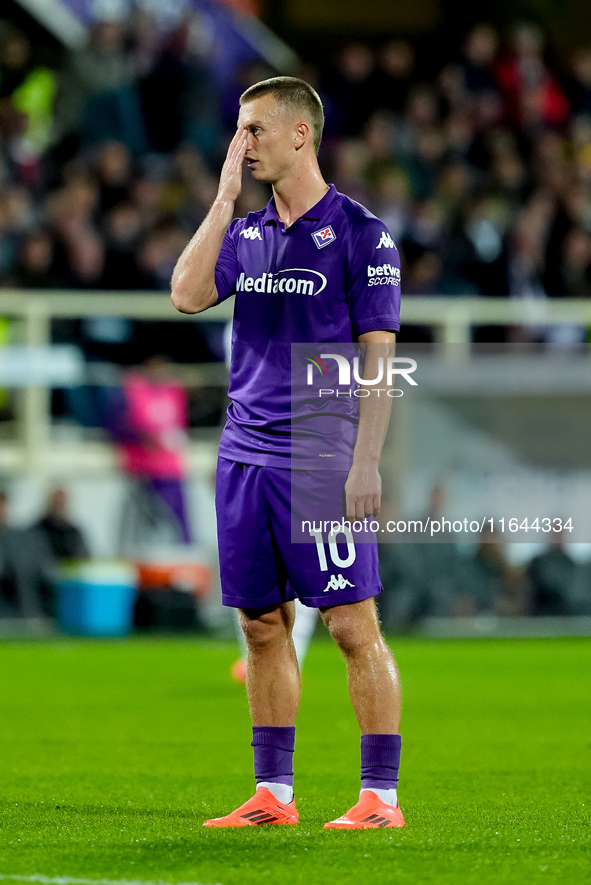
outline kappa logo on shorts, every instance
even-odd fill
[[[317,247],[319,249],[323,248],[330,243],[337,239],[332,226],[328,226],[313,233],[312,236]]]
[[[383,231],[379,242],[376,248],[378,249],[383,247],[388,248],[395,248],[395,244],[390,234],[384,231]]]
[[[257,227],[253,226],[249,228],[243,229],[240,234],[240,236],[244,236],[245,239],[254,240],[262,240],[261,232]]]
[[[347,586],[352,587],[356,586],[350,582],[346,579],[339,573],[338,577],[333,574],[330,578],[323,592],[327,592],[332,589],[333,590],[339,590],[345,589]]]

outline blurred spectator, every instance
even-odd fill
[[[472,28],[467,35],[462,46],[462,59],[460,65],[460,69],[463,75],[463,84],[467,91],[477,98],[486,95],[498,96],[498,87],[494,68],[499,48],[499,36],[495,28],[490,23],[480,23]]]
[[[403,167],[408,175],[413,195],[417,201],[429,199],[436,194],[438,178],[445,155],[445,135],[438,126],[434,126],[417,129],[414,134],[415,139],[414,148],[411,155],[403,163]]]
[[[388,110],[399,116],[403,113],[407,103],[409,91],[413,82],[413,72],[415,60],[415,53],[412,45],[409,41],[397,39],[388,42],[378,49],[376,60],[377,66],[372,75],[370,83],[375,107]]]
[[[459,562],[456,545],[451,542],[449,534],[445,531],[438,535],[439,542],[423,542],[410,532],[406,537],[393,536],[389,543],[379,543],[380,574],[384,588],[384,594],[379,599],[380,613],[385,626],[392,630],[403,630],[424,617],[450,617],[454,613],[453,602],[457,587]],[[436,484],[431,490],[426,511],[419,519],[439,519],[444,516],[445,490]],[[381,509],[380,520],[383,525],[395,517],[386,499],[386,506]]]
[[[544,298],[547,294],[543,284],[545,251],[554,203],[545,193],[535,193],[520,214],[515,229],[510,236],[508,272],[509,286],[509,294],[514,297],[531,298]]]
[[[82,229],[72,234],[66,248],[67,264],[67,283],[69,288],[76,289],[102,289],[104,284],[105,250],[103,240],[91,229]]]
[[[581,184],[569,182],[565,186],[557,201],[553,205],[554,210],[549,227],[547,241],[547,253],[544,280],[549,295],[554,296],[565,295],[565,262],[572,265],[576,263],[577,242],[583,245],[584,254],[584,238],[575,236],[574,240],[569,236],[576,232],[581,233],[588,230],[591,202],[587,188]],[[569,247],[567,242],[570,237],[572,245]]]
[[[0,191],[0,278],[10,277],[12,269],[17,260],[21,239],[34,219],[31,197],[27,190],[21,186],[11,186]]]
[[[36,228],[27,233],[22,241],[16,266],[12,275],[9,279],[10,284],[25,289],[53,289],[59,286],[61,281],[57,272],[55,253],[55,244],[50,232],[44,228]]]
[[[34,57],[30,43],[26,35],[17,29],[5,24],[0,31],[0,137],[5,139],[20,182],[35,187],[39,185],[41,175],[40,158],[49,144],[52,133],[55,95],[57,86],[55,73],[47,67],[38,63]]]
[[[422,544],[401,539],[390,541],[390,543],[378,543],[379,568],[380,576],[384,591],[378,599],[380,618],[386,630],[393,632],[402,632],[430,613],[426,599],[422,553]]]
[[[473,555],[464,559],[459,570],[455,591],[452,600],[452,611],[454,616],[461,617],[498,613],[506,615],[525,614],[523,582],[520,569],[508,563],[503,544],[495,538],[490,528],[486,527]]]
[[[338,54],[333,82],[328,90],[333,100],[338,126],[339,136],[358,136],[364,125],[371,115],[376,106],[372,80],[375,64],[373,53],[364,42],[352,42],[344,45]]]
[[[514,216],[523,205],[528,195],[528,187],[530,183],[525,164],[522,159],[513,140],[501,136],[496,142],[491,141],[491,166],[493,190],[504,205],[503,207],[507,221],[509,215]]]
[[[337,188],[352,198],[364,203],[370,202],[370,193],[365,181],[365,171],[369,162],[370,154],[368,147],[361,139],[350,139],[342,139],[335,149],[333,161],[334,165],[333,179]]]
[[[98,208],[101,213],[107,213],[117,205],[129,199],[129,191],[132,180],[132,164],[130,152],[126,145],[117,141],[108,141],[100,146],[96,165],[98,189]]]
[[[173,218],[163,220],[151,231],[143,242],[139,251],[138,260],[142,281],[142,288],[166,291],[175,265],[187,242],[187,235],[179,223]]]
[[[512,31],[509,51],[499,63],[497,72],[498,80],[505,97],[508,119],[521,128],[534,134],[538,129],[549,127],[561,128],[565,125],[569,112],[568,102],[560,87],[557,77],[547,66],[543,57],[545,42],[543,31],[536,24],[524,22],[515,26]]]
[[[425,614],[422,557],[420,552],[421,544],[413,544],[411,539],[401,535],[397,535],[389,542],[378,543],[379,570],[384,591],[378,598],[380,618],[386,629],[393,631],[403,631]],[[394,501],[384,494],[379,518],[382,526],[392,520],[399,519],[400,513]],[[384,538],[382,534],[378,532],[378,538]]]
[[[497,217],[495,204],[492,200],[476,196],[459,209],[456,215],[456,222],[449,235],[447,243],[445,267],[447,276],[445,283],[445,292],[463,288],[468,293],[478,295],[506,295],[508,290],[502,225]]]
[[[375,196],[374,205],[376,213],[386,224],[395,242],[401,244],[408,222],[410,187],[408,178],[402,170],[395,166],[389,166],[377,174],[375,182]]]
[[[219,97],[221,119],[222,125],[227,133],[235,130],[240,95],[250,86],[259,81],[275,76],[276,72],[260,59],[254,60],[250,59],[240,64],[233,77],[224,86]],[[339,133],[340,118],[335,119],[334,128],[338,136]]]
[[[76,174],[63,186],[47,195],[46,208],[48,220],[60,251],[60,259],[63,263],[63,276],[68,277],[68,266],[67,253],[71,246],[78,242],[80,238],[93,233],[96,215],[99,205],[99,192],[97,182],[88,174]]]
[[[591,298],[591,235],[585,228],[575,227],[566,235],[561,252],[560,277],[560,285],[555,294],[570,298]]]
[[[138,85],[138,75],[136,63],[131,47],[127,43],[125,22],[119,19],[105,19],[92,26],[88,45],[72,55],[62,78],[58,101],[57,133],[62,139],[73,133],[79,133],[83,144],[92,145],[112,139],[122,142],[133,152],[145,151],[148,145]]]
[[[11,526],[9,522],[9,500],[6,491],[0,491],[0,614],[7,616],[33,618],[52,616],[54,612],[55,565],[52,551],[44,535],[34,528],[24,529]]]
[[[534,557],[529,563],[526,570],[530,604],[530,614],[538,616],[559,616],[577,614],[576,607],[573,603],[576,593],[577,565],[564,548],[562,532],[554,532],[551,538],[550,543],[544,552]]]
[[[439,535],[439,541],[435,543],[422,543],[414,545],[415,555],[419,561],[422,578],[421,583],[421,592],[418,597],[421,602],[422,616],[451,616],[453,609],[453,603],[459,575],[460,563],[457,547],[452,541],[450,532],[444,529]],[[446,516],[445,506],[446,500],[445,488],[438,483],[431,488],[427,509],[420,519],[441,520]]]
[[[56,488],[49,494],[43,516],[31,527],[44,535],[56,559],[85,559],[90,557],[89,549],[83,534],[79,527],[72,523],[68,515],[68,494],[63,488]]]
[[[407,263],[405,276],[406,282],[406,294],[413,296],[435,296],[442,292],[442,258],[435,250],[425,249],[418,253],[413,260]]]
[[[180,384],[168,376],[165,363],[156,357],[146,362],[141,371],[135,370],[127,373],[121,390],[109,390],[106,411],[106,425],[116,444],[116,452],[122,472],[134,481],[134,490],[126,508],[122,525],[122,544],[132,533],[131,546],[144,543],[151,530],[156,530],[163,519],[173,526],[177,540],[184,544],[192,544],[193,534],[189,519],[185,482],[187,474],[186,450],[188,419],[188,408],[186,391]]]
[[[122,202],[110,210],[105,219],[104,230],[106,249],[105,264],[102,282],[105,289],[122,290],[131,290],[145,288],[145,281],[138,266],[137,254],[142,232],[142,221],[140,212],[132,203]]]
[[[570,59],[570,69],[566,84],[566,89],[570,102],[572,114],[576,116],[582,115],[591,116],[591,46],[586,46],[576,49]]]
[[[184,142],[189,142],[199,148],[206,156],[215,158],[217,154],[217,141],[219,137],[219,116],[215,100],[215,92],[211,74],[194,38],[194,32],[199,20],[186,15],[174,31],[168,35],[159,52],[152,54],[151,62],[143,73],[139,85],[147,136],[151,147],[158,152],[170,152],[175,150]]]

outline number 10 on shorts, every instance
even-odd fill
[[[332,564],[340,568],[346,568],[350,566],[355,562],[356,556],[356,551],[353,536],[351,530],[346,527],[342,527],[337,531],[332,531],[327,535],[328,550]],[[323,572],[328,571],[328,566],[325,543],[322,536],[322,532],[310,529],[309,533],[315,540],[320,570]],[[340,535],[344,536],[347,548],[347,553],[346,558],[341,558],[337,544],[337,540]]]

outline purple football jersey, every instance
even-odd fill
[[[385,224],[365,208],[331,187],[324,197],[286,230],[271,200],[265,209],[233,221],[226,232],[216,267],[216,286],[220,301],[236,293],[233,327],[228,416],[220,444],[220,455],[231,460],[258,465],[290,467],[292,424],[302,417],[294,413],[291,392],[291,344],[300,342],[352,344],[363,333],[379,330],[399,330],[400,268],[398,252]]]

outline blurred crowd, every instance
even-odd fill
[[[455,542],[451,533],[443,533],[439,542],[420,543],[413,531],[399,538],[399,543],[379,543],[380,575],[385,593],[379,598],[381,619],[388,629],[397,630],[408,628],[425,618],[512,618],[527,616],[558,617],[591,615],[591,561],[589,550],[568,543],[568,534],[554,530],[532,545],[506,543],[506,538],[486,524],[475,543]],[[446,515],[446,494],[443,486],[435,485],[431,490],[426,511],[419,517],[439,520]],[[383,525],[396,514],[389,499],[386,495],[380,519]]]
[[[591,291],[591,47],[577,49],[571,57],[550,65],[545,54],[545,35],[535,24],[516,24],[504,45],[492,24],[480,24],[467,34],[455,58],[450,58],[430,83],[417,79],[413,49],[407,41],[391,41],[374,54],[363,43],[345,46],[329,100],[336,99],[335,124],[345,137],[335,150],[334,178],[341,187],[350,189],[386,220],[405,257],[405,295],[494,295],[554,297],[587,297]]]
[[[409,40],[394,39],[377,46],[355,41],[342,46],[330,64],[304,65],[297,73],[314,83],[324,101],[327,121],[320,164],[339,189],[368,206],[387,223],[403,255],[405,296],[446,295],[585,298],[591,294],[591,46],[580,46],[567,57],[551,57],[542,28],[526,22],[515,25],[502,39],[493,25],[484,23],[472,28],[433,77]],[[213,73],[215,49],[203,21],[195,12],[167,24],[141,9],[129,18],[97,22],[83,51],[67,52],[53,69],[32,48],[27,36],[6,22],[0,26],[0,285],[12,288],[71,288],[81,290],[167,290],[171,271],[183,246],[203,218],[215,194],[219,169],[236,117],[238,95],[253,81],[275,73],[259,61],[241,65],[232,77],[221,80]],[[267,188],[246,181],[237,214],[262,206],[268,198]],[[121,321],[97,332],[123,345],[131,339],[130,325]],[[570,328],[567,335],[586,337],[586,330]],[[93,330],[82,331],[92,351]],[[530,329],[528,335],[564,334]]]
[[[434,543],[401,543],[380,545],[380,574],[385,591],[380,600],[380,614],[386,629],[397,630],[408,628],[425,618],[499,618],[532,616],[553,617],[591,616],[591,563],[574,557],[560,534],[553,535],[545,548],[535,551],[523,564],[512,561],[505,543],[484,533],[477,545],[460,545],[448,542]]]

